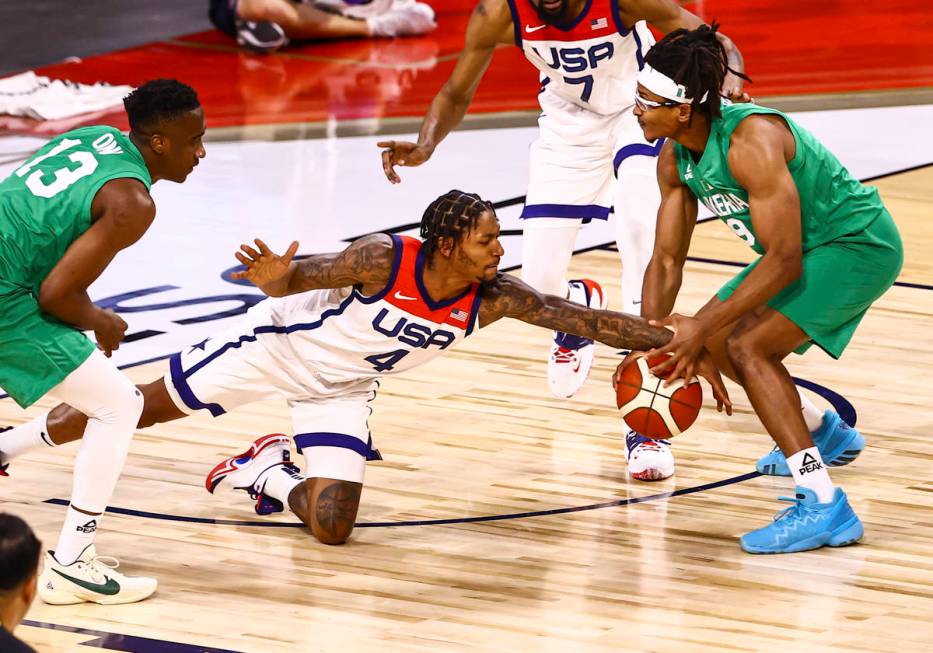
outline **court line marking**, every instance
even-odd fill
[[[760,472],[754,471],[745,474],[697,486],[638,497],[633,497],[585,505],[508,514],[424,520],[415,520],[387,522],[363,522],[355,524],[355,528],[374,528],[447,525],[496,521],[549,516],[623,506],[663,500],[678,496],[682,496],[730,485],[761,476]],[[305,528],[305,523],[230,520],[184,516],[115,507],[107,507],[107,512],[116,514],[168,521],[231,526],[248,526],[290,528]],[[42,502],[49,504],[67,506],[68,500],[53,497]]]
[[[115,651],[133,653],[242,653],[236,650],[215,648],[199,645],[103,631],[47,622],[24,619],[21,623],[25,626],[72,633],[94,637],[88,641],[78,642],[76,646],[83,646]]]

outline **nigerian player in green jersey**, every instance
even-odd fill
[[[86,127],[69,132],[50,141],[0,184],[0,386],[23,408],[48,394],[84,413],[89,418],[74,465],[72,498],[57,545],[46,557],[38,592],[47,603],[66,604],[88,601],[105,604],[139,601],[155,592],[155,579],[121,575],[99,560],[92,542],[121,471],[144,402],[140,392],[107,358],[119,345],[128,325],[113,311],[96,308],[86,292],[118,252],[140,239],[155,219],[156,208],[148,189],[161,178],[181,184],[203,157],[204,117],[195,91],[181,82],[161,79],[144,84],[123,99],[131,128],[128,136],[111,127]],[[0,436],[0,476],[17,452],[49,438],[44,416]],[[96,346],[81,331],[94,332]]]
[[[709,348],[721,369],[743,386],[757,415],[778,447],[759,463],[759,472],[793,475],[797,488],[793,505],[767,526],[742,536],[741,546],[750,553],[781,553],[848,544],[861,539],[863,528],[842,490],[833,486],[825,466],[849,463],[864,447],[863,437],[832,413],[821,416],[808,401],[803,402],[782,359],[815,343],[833,358],[839,358],[869,306],[894,283],[904,255],[898,230],[875,190],[859,183],[820,142],[782,113],[756,105],[721,103],[718,90],[728,69],[714,26],[671,32],[651,49],[638,79],[636,115],[647,139],[668,138],[658,159],[658,177],[662,198],[658,216],[656,243],[643,286],[643,315],[657,319],[671,312],[679,287],[700,200],[761,256],[725,286],[693,317],[675,315],[653,322],[673,327],[675,335],[669,344],[655,351],[672,355],[654,371],[690,377],[704,346]]]

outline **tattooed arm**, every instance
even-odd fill
[[[672,340],[672,332],[652,326],[643,318],[606,310],[592,309],[556,296],[541,294],[512,275],[499,273],[494,281],[484,285],[480,307],[479,324],[481,328],[503,317],[511,317],[535,325],[597,340],[617,349],[646,350],[656,347],[653,343],[666,343]],[[710,384],[717,402],[717,409],[732,413],[732,405],[720,374],[708,353],[704,350],[696,370],[697,374],[705,378]]]
[[[646,320],[638,317],[606,310],[592,309],[556,296],[541,294],[514,276],[500,273],[492,283],[485,285],[480,307],[479,324],[483,327],[503,317],[510,317],[535,325],[597,340],[614,348],[640,350],[655,348],[654,343],[668,343],[673,334],[665,329],[650,326]]]
[[[294,241],[285,254],[281,256],[275,254],[259,239],[254,240],[257,249],[245,244],[235,256],[247,269],[231,276],[236,279],[246,279],[257,285],[266,295],[278,297],[320,288],[337,288],[355,285],[362,285],[366,294],[377,291],[387,283],[390,276],[394,259],[394,243],[387,234],[375,234],[359,238],[341,252],[313,255],[296,262],[292,260],[299,244]]]

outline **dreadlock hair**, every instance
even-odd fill
[[[693,30],[679,29],[670,32],[650,49],[645,58],[647,64],[685,87],[688,96],[693,98],[691,105],[695,111],[699,110],[713,118],[720,116],[720,93],[726,74],[730,72],[747,81],[752,81],[746,75],[728,67],[725,48],[716,35],[720,25],[715,21],[710,25],[702,25]]]
[[[480,198],[477,194],[469,193],[454,189],[435,199],[424,212],[420,228],[420,234],[423,241],[422,247],[428,261],[437,250],[441,238],[452,238],[454,245],[473,229],[478,218],[485,211],[495,211],[491,203]]]
[[[138,133],[149,133],[158,128],[159,124],[165,121],[170,121],[200,107],[197,95],[192,87],[173,79],[157,79],[146,82],[123,98],[124,107],[128,116],[131,129]]]

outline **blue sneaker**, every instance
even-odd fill
[[[823,422],[819,429],[811,435],[819,451],[824,462],[831,467],[847,465],[856,459],[865,447],[864,437],[854,428],[847,425],[835,411],[826,411],[823,416]],[[785,457],[777,445],[772,451],[759,459],[756,464],[757,471],[764,475],[791,476]]]
[[[843,489],[836,487],[832,502],[820,504],[815,492],[807,488],[797,486],[795,498],[780,497],[780,501],[793,501],[794,505],[778,513],[771,524],[743,535],[740,541],[742,549],[749,553],[759,554],[790,553],[819,548],[825,546],[839,547],[851,544],[859,540],[865,532],[862,523],[850,506]]]

